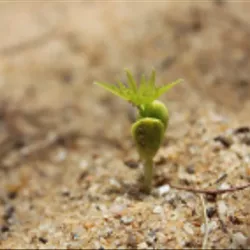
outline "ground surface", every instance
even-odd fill
[[[203,195],[169,188],[168,184],[205,189],[222,189],[247,184],[250,180],[250,60],[250,2],[207,1],[142,3],[110,2],[48,3],[44,2],[22,3],[1,3],[0,8],[0,162],[0,248],[179,248],[200,248],[202,244],[209,248],[246,248],[250,246],[250,189],[213,196]],[[124,78],[123,70],[126,66],[139,77],[141,73],[149,74],[153,66],[157,71],[157,83],[165,83],[182,77],[185,81],[162,98],[171,112],[170,125],[163,145],[155,159],[154,189],[151,196],[140,191],[141,167],[130,134],[131,110],[129,105],[92,84],[94,80],[113,81]],[[204,243],[205,218],[208,219],[208,241]],[[208,216],[203,217],[204,201]]]

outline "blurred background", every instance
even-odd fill
[[[14,107],[22,107],[30,112],[42,108],[48,108],[54,110],[64,107],[72,108],[76,106],[80,107],[85,118],[86,130],[88,123],[103,119],[107,114],[100,102],[109,99],[116,103],[120,101],[92,85],[93,80],[100,80],[113,82],[117,79],[124,79],[123,67],[129,67],[139,79],[141,73],[149,73],[154,66],[158,73],[158,83],[165,83],[180,78],[185,79],[185,84],[169,94],[169,99],[178,97],[184,103],[194,102],[191,94],[197,94],[200,100],[213,102],[220,108],[224,108],[231,111],[241,119],[245,119],[245,110],[249,110],[249,41],[250,32],[248,16],[249,4],[244,1],[239,2],[233,1],[213,0],[215,1],[185,1],[185,3],[172,1],[158,2],[154,4],[149,2],[85,1],[74,3],[35,1],[29,3],[21,2],[1,3],[0,14],[0,30],[1,34],[0,49],[1,64],[0,73],[1,103],[7,103]],[[64,115],[58,111],[57,115]]]

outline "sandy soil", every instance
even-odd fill
[[[250,248],[250,198],[249,189],[217,195],[203,195],[171,188],[171,185],[201,189],[226,189],[250,183],[250,42],[250,2],[211,1],[120,2],[116,1],[63,3],[55,2],[0,3],[0,175],[0,248],[92,248],[96,249],[119,248],[202,248],[243,248]],[[170,123],[163,145],[155,159],[154,187],[151,196],[139,191],[143,172],[130,134],[131,120],[131,106],[92,84],[94,80],[100,80],[114,82],[118,79],[124,79],[124,67],[130,68],[137,78],[143,73],[149,74],[153,66],[157,71],[157,84],[169,82],[181,77],[186,81],[161,98],[167,105],[171,113]]]

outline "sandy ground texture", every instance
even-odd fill
[[[200,1],[123,2],[117,1],[50,2],[46,1],[0,3],[0,223],[0,248],[92,248],[97,249],[126,248],[250,248],[250,188],[218,194],[216,190],[226,189],[250,184],[250,19],[250,1]],[[114,82],[118,79],[124,80],[124,67],[130,68],[137,78],[143,73],[149,74],[153,66],[157,72],[157,84],[166,83],[181,77],[186,80],[161,98],[167,105],[171,113],[170,124],[162,146],[155,159],[155,173],[152,195],[146,195],[141,191],[142,171],[130,132],[134,112],[128,104],[93,84],[94,80]],[[177,189],[173,185],[199,190],[215,190],[211,194]]]

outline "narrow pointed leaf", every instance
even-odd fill
[[[124,95],[120,89],[116,86],[108,83],[100,82],[94,82],[94,84],[95,84],[102,87],[107,90],[116,95],[126,100],[127,100],[126,96]]]
[[[134,93],[138,92],[137,91],[137,86],[135,81],[131,73],[128,69],[125,69],[125,71],[127,75],[129,87],[131,88]]]
[[[163,94],[168,91],[173,87],[179,83],[183,81],[183,79],[179,79],[171,83],[165,85],[158,88],[157,89],[157,97],[161,96]]]
[[[153,69],[151,74],[150,79],[148,83],[151,88],[153,89],[155,87],[155,83],[156,73],[154,69]]]

